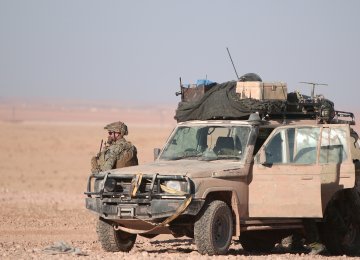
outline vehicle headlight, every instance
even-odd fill
[[[111,192],[115,191],[116,186],[117,182],[116,180],[112,178],[108,178],[105,183],[104,188],[106,191]]]
[[[164,184],[166,187],[170,189],[170,191],[172,190],[176,191],[185,192],[187,191],[187,182],[172,180],[168,180],[170,181],[165,181]]]
[[[181,185],[179,181],[174,181],[170,180],[172,181],[166,181],[165,184],[167,187],[178,191],[181,191]]]

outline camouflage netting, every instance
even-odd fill
[[[176,111],[175,119],[179,122],[191,120],[227,119],[231,119],[235,118],[240,119],[247,119],[251,113],[258,112],[262,114],[281,113],[286,108],[286,101],[255,100],[250,98],[240,100],[236,92],[236,81],[231,81],[220,84],[213,84],[210,90],[206,92],[200,100],[195,102],[180,102]]]

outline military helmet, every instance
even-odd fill
[[[120,121],[116,122],[114,122],[109,124],[104,127],[105,130],[117,132],[121,133],[123,135],[127,135],[128,133],[128,129],[126,124]]]

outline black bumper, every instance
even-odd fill
[[[116,202],[117,199],[111,199],[95,197],[88,197],[86,200],[86,208],[98,214],[106,219],[120,220],[121,219],[137,219],[146,220],[152,222],[157,222],[164,218],[174,215],[175,212],[185,200],[181,199],[153,199],[146,203],[139,203],[135,200],[125,202],[121,201]],[[204,200],[192,200],[188,207],[186,209],[181,215],[197,215],[204,203]]]
[[[87,191],[84,193],[88,196],[86,199],[86,208],[98,214],[105,219],[120,220],[134,220],[132,219],[145,220],[151,222],[157,222],[163,219],[174,215],[177,209],[193,194],[194,188],[190,179],[184,176],[170,176],[154,174],[155,175],[143,175],[138,188],[134,193],[132,190],[133,184],[136,179],[136,175],[113,175],[110,173],[100,173],[89,176]],[[173,180],[181,181],[187,188],[187,193],[177,194],[172,193],[162,190],[161,186],[162,181]],[[192,199],[190,203],[180,216],[187,215],[197,215],[205,202],[202,200],[196,200]],[[111,192],[105,189],[105,183],[111,179],[116,180],[115,188]],[[103,182],[96,187],[96,181],[101,181]],[[92,186],[92,179],[96,180]]]

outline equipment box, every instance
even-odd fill
[[[282,82],[268,82],[250,81],[245,82],[237,82],[236,89],[236,93],[239,95],[240,99],[250,98],[260,100],[287,100],[287,84]]]
[[[199,86],[195,84],[192,84],[187,87],[181,87],[182,99],[183,102],[195,102],[200,100],[204,95],[207,91],[211,89],[211,86],[207,85],[201,85]]]

